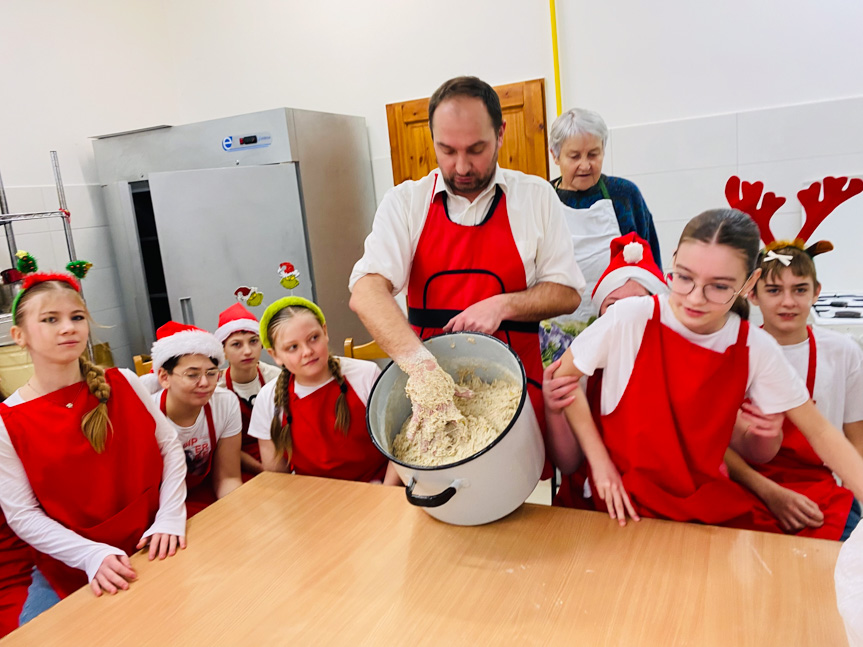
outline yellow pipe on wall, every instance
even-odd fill
[[[556,100],[556,116],[560,115],[562,111],[561,89],[560,76],[559,56],[557,34],[557,28],[555,0],[550,0],[550,15],[554,69],[554,77]]]

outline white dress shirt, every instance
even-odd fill
[[[380,274],[393,284],[393,294],[397,295],[407,287],[413,259],[434,194],[446,191],[448,215],[452,221],[462,226],[475,226],[482,223],[493,199],[496,185],[504,191],[513,238],[525,268],[527,287],[541,282],[551,282],[574,288],[581,294],[585,287],[585,280],[575,261],[570,234],[564,219],[560,201],[550,183],[539,177],[497,167],[493,182],[472,202],[449,191],[438,168],[419,181],[406,181],[386,193],[376,213],[371,234],[366,238],[364,255],[354,266],[348,287],[352,290],[357,280],[367,274]]]

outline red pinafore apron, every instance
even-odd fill
[[[194,474],[187,470],[186,482],[187,490],[186,506],[187,512],[187,518],[190,518],[216,501],[215,490],[210,476],[217,444],[217,438],[211,408],[209,402],[203,407],[207,423],[210,447],[205,468],[200,474]],[[160,399],[160,410],[167,417],[166,408],[167,390],[163,390]],[[186,455],[187,469],[190,462],[188,454]]]
[[[145,531],[152,525],[159,507],[159,492],[163,470],[163,462],[155,434],[155,420],[137,394],[116,368],[104,372],[112,393],[106,406],[114,429],[109,428],[105,450],[97,454],[81,432],[81,419],[98,404],[97,398],[78,383],[13,407],[0,404],[0,412],[15,450],[23,465],[31,487],[45,514],[85,538],[116,547],[131,555]],[[36,553],[36,565],[62,599],[87,583],[86,574],[42,553]]]
[[[525,269],[512,233],[505,194],[498,185],[486,218],[477,226],[458,225],[449,219],[445,191],[435,195],[436,175],[429,210],[413,259],[407,293],[408,319],[417,335],[423,340],[442,333],[447,322],[459,313],[480,301],[499,294],[523,291],[527,288]],[[508,344],[522,361],[528,380],[528,392],[541,429],[545,435],[544,406],[541,387],[543,369],[540,350],[538,322],[503,321],[494,336]],[[543,478],[550,478],[550,464],[547,460]]]
[[[19,626],[19,618],[28,594],[34,562],[34,554],[31,548],[14,534],[7,524],[1,511],[0,513],[0,638],[8,634]]]
[[[260,461],[260,452],[257,438],[250,436],[248,432],[253,406],[253,402],[244,398],[234,391],[230,366],[226,372],[225,377],[227,389],[235,393],[239,400],[242,423],[242,451],[250,455],[258,461]],[[265,386],[265,380],[259,367],[257,370],[258,380],[261,387]]]
[[[614,411],[604,417],[594,410],[594,418],[600,422],[602,436],[611,458],[621,475],[624,487],[641,516],[777,532],[779,522],[757,519],[753,513],[758,499],[747,490],[728,478],[724,465],[724,454],[730,442],[737,413],[745,398],[749,363],[747,340],[749,323],[741,319],[737,341],[722,353],[698,346],[661,323],[659,299],[654,295],[654,314],[647,324],[631,376],[620,402]],[[593,496],[598,508],[605,509],[605,503]]]
[[[853,495],[851,491],[837,484],[830,469],[823,463],[799,429],[786,417],[783,426],[783,439],[778,453],[769,463],[752,465],[758,472],[782,486],[806,496],[817,504],[824,516],[824,524],[818,528],[804,528],[795,535],[837,540],[842,536],[853,501]],[[812,329],[808,327],[809,360],[806,380],[810,398],[813,397],[817,363],[817,349]],[[763,503],[758,512],[771,518],[772,514]]]
[[[302,398],[296,397],[294,378],[291,374],[288,387],[289,409],[291,420],[292,454],[288,459],[292,470],[297,474],[366,482],[383,480],[387,467],[387,460],[372,443],[366,426],[366,406],[345,379],[347,401],[350,414],[350,423],[347,434],[336,428],[336,403],[341,392],[339,384],[335,379]],[[283,425],[287,418],[286,411],[283,415]]]

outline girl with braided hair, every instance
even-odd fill
[[[76,278],[66,273],[38,273],[27,276],[12,309],[14,342],[30,352],[35,375],[0,405],[0,504],[12,530],[35,550],[35,568],[28,598],[20,618],[23,623],[88,582],[96,596],[127,588],[136,575],[127,556],[149,544],[149,559],[163,558],[185,547],[185,461],[177,436],[132,372],[122,369],[103,370],[82,357],[89,335],[89,315]]]
[[[329,352],[326,322],[323,313],[315,303],[299,297],[285,297],[270,305],[261,317],[260,330],[262,343],[282,370],[278,379],[264,385],[256,399],[249,427],[249,434],[259,439],[261,458],[265,470],[360,481],[399,484],[398,476],[371,441],[366,424],[366,403],[380,369],[372,362],[334,356]]]

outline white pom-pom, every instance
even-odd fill
[[[623,258],[626,263],[631,264],[636,264],[641,262],[644,255],[643,246],[637,242],[630,242],[623,247]]]

